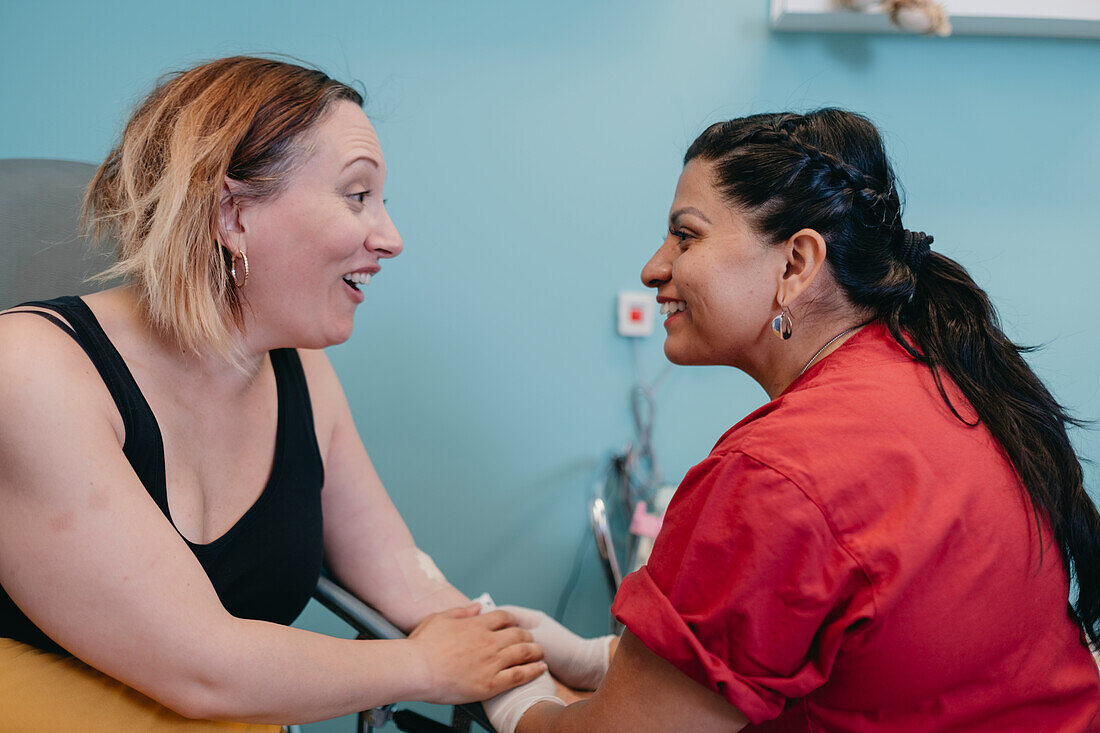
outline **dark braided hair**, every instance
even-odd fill
[[[957,419],[966,422],[949,399],[940,376],[945,372],[968,400],[978,419],[1001,444],[1020,477],[1038,524],[1048,521],[1068,576],[1077,582],[1078,597],[1067,609],[1094,648],[1100,647],[1100,515],[1084,488],[1081,466],[1068,438],[1067,427],[1081,425],[1053,397],[1021,356],[1031,348],[1016,345],[1004,334],[990,300],[956,261],[929,249],[932,237],[903,229],[901,203],[895,178],[877,129],[865,116],[829,107],[806,114],[760,114],[711,125],[689,147],[683,163],[698,158],[713,164],[717,186],[730,204],[748,212],[761,236],[775,244],[786,240],[802,228],[816,229],[827,243],[826,264],[851,303],[888,327],[895,340],[915,359],[929,366],[941,395]]]

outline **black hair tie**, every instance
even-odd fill
[[[920,232],[915,232],[907,230],[903,230],[898,254],[901,261],[907,264],[915,271],[919,270],[930,250],[930,246],[934,240],[933,236]]]

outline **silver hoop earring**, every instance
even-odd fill
[[[249,266],[246,253],[242,250],[238,256],[234,256],[231,262],[230,274],[234,285],[239,289],[244,287],[247,282],[249,274]],[[238,279],[235,264],[238,259],[243,260],[244,276],[243,280],[238,282]]]
[[[789,339],[792,335],[793,331],[793,321],[788,312],[785,306],[782,311],[771,320],[771,328],[777,337],[784,341]]]

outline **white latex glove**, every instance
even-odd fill
[[[549,672],[544,672],[540,676],[525,684],[502,693],[491,699],[483,702],[483,706],[491,722],[498,733],[514,733],[523,714],[533,705],[542,701],[549,701],[564,706],[564,702],[556,696],[556,688]]]
[[[519,626],[529,631],[536,642],[543,647],[547,664],[551,673],[568,686],[580,690],[595,690],[608,670],[610,642],[617,637],[610,635],[589,639],[578,636],[541,611],[515,606],[500,606],[501,610],[507,611],[515,617]]]

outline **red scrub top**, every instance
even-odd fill
[[[647,647],[699,683],[723,696],[751,721],[750,731],[913,731],[1078,731],[1100,729],[1100,676],[1077,626],[1067,617],[1068,580],[1046,524],[1040,532],[1013,467],[984,426],[968,427],[955,417],[939,395],[928,369],[908,357],[881,324],[865,328],[792,384],[782,395],[733,426],[677,489],[647,565],[624,579],[612,611]],[[974,414],[951,384],[946,385],[954,405],[965,418]]]

